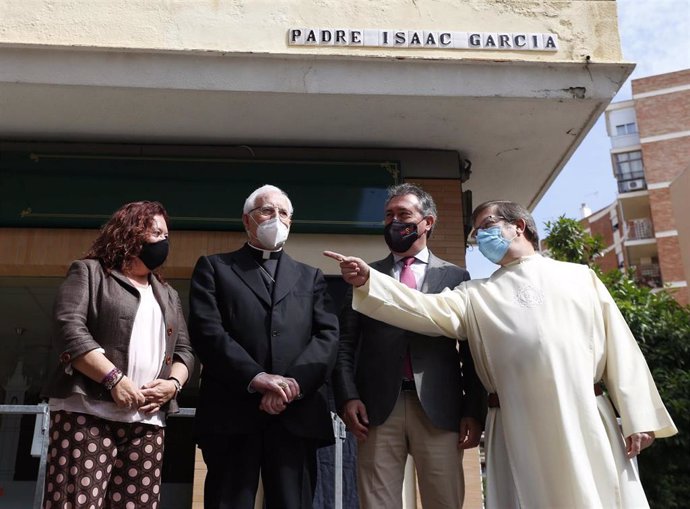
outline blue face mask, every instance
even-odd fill
[[[477,231],[476,238],[480,252],[490,261],[497,264],[503,259],[507,252],[512,241],[515,237],[509,240],[503,237],[501,227],[497,225],[486,229],[480,229]]]

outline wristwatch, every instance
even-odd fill
[[[174,397],[176,398],[181,390],[182,390],[182,385],[180,381],[176,378],[172,376],[171,376],[167,379],[173,382],[176,388],[175,396]]]

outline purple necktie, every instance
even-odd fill
[[[415,257],[406,257],[402,259],[402,266],[400,274],[400,282],[412,289],[416,289],[417,285],[415,276],[411,266],[415,262]],[[405,355],[403,367],[403,377],[408,380],[414,380],[414,377],[409,349],[409,346]]]

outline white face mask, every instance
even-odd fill
[[[289,229],[277,216],[258,225],[256,235],[258,240],[265,249],[272,250],[281,248],[287,240],[289,232]]]

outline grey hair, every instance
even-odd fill
[[[510,224],[521,219],[525,222],[525,235],[537,252],[539,249],[539,234],[534,220],[529,211],[517,203],[511,201],[500,200],[487,201],[477,206],[472,213],[471,220],[473,226],[479,214],[489,208],[493,208],[496,215],[503,216]]]
[[[294,210],[291,202],[288,196],[284,191],[277,187],[272,185],[263,185],[255,190],[249,195],[245,201],[243,209],[243,214],[249,214],[249,212],[255,208],[256,201],[259,197],[272,192],[277,192],[282,194],[287,200],[289,207],[289,212],[291,216]]]
[[[430,216],[434,218],[434,223],[429,231],[426,238],[430,238],[437,221],[438,217],[436,205],[431,195],[425,191],[418,185],[410,183],[403,183],[388,187],[388,195],[385,204],[386,208],[392,199],[410,194],[416,196],[419,202],[419,212],[425,217]]]

